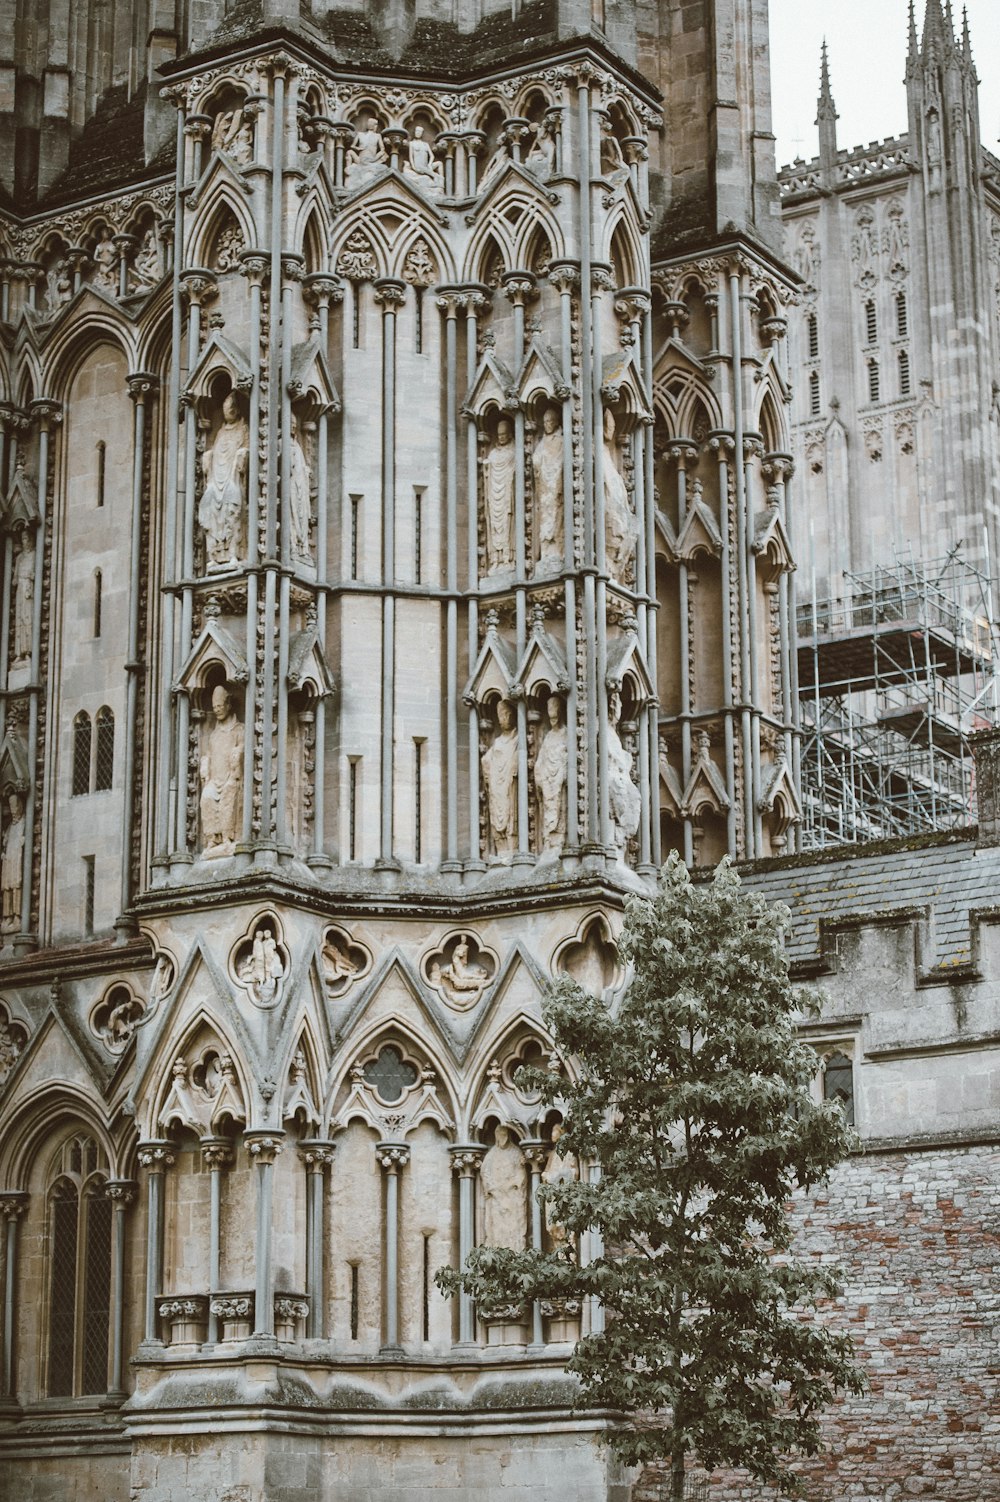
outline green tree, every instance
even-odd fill
[[[605,1328],[580,1339],[570,1361],[584,1400],[629,1416],[609,1439],[626,1464],[669,1458],[673,1502],[683,1497],[686,1457],[695,1454],[706,1468],[735,1465],[792,1496],[799,1485],[788,1460],[820,1448],[820,1413],[838,1389],[860,1394],[866,1386],[847,1337],[830,1331],[811,1311],[839,1293],[834,1271],[792,1257],[789,1197],[820,1182],[852,1146],[852,1134],[836,1103],[816,1104],[808,1093],[817,1057],[797,1036],[796,1015],[815,1009],[815,997],[790,985],[782,939],[789,913],[745,892],[725,860],[710,883],[692,885],[683,862],[673,855],[660,874],[657,896],[629,899],[619,950],[634,972],[616,1012],[567,979],[550,989],[543,1012],[559,1052],[576,1060],[577,1078],[524,1070],[541,1097],[565,1113],[559,1150],[597,1168],[583,1181],[542,1187],[549,1211],[575,1244],[590,1229],[608,1249],[584,1266],[565,1252],[478,1247],[462,1271],[442,1270],[437,1279],[447,1293],[462,1287],[484,1308],[522,1300],[597,1297],[606,1312]]]

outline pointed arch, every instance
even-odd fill
[[[252,1108],[253,1096],[252,1090],[253,1070],[249,1067],[242,1048],[230,1034],[225,1022],[218,1012],[211,1013],[203,1006],[199,1006],[180,1032],[172,1038],[165,1034],[158,1041],[155,1054],[144,1071],[144,1088],[150,1109],[143,1113],[150,1132],[155,1135],[158,1130],[158,1123],[173,1086],[173,1068],[175,1060],[183,1057],[190,1064],[189,1053],[198,1041],[198,1033],[206,1033],[231,1060],[248,1116]]]
[[[306,196],[298,215],[293,242],[305,259],[307,273],[320,272],[328,270],[331,240],[334,232],[334,223],[324,196],[314,188]]]
[[[256,224],[245,196],[237,191],[235,181],[228,169],[220,166],[214,180],[199,199],[197,211],[188,231],[185,253],[186,263],[192,266],[209,265],[211,251],[217,240],[227,214],[231,215],[237,226],[245,248],[251,250],[257,248]]]
[[[642,243],[631,217],[622,205],[616,215],[611,216],[605,231],[606,252],[602,258],[611,263],[618,287],[641,285],[643,279],[644,260]]]
[[[82,1087],[65,1081],[55,1081],[36,1090],[9,1113],[0,1136],[0,1181],[10,1189],[25,1190],[34,1163],[54,1134],[70,1123],[75,1121],[99,1141],[114,1176],[126,1177],[126,1154],[123,1141],[116,1142],[109,1120],[96,1112],[93,1094]],[[131,1135],[134,1146],[135,1132],[132,1126]]]
[[[777,403],[771,387],[765,384],[758,406],[756,426],[762,437],[765,453],[786,452],[789,440],[782,417],[782,409]]]
[[[57,330],[46,349],[40,389],[49,392],[56,400],[65,401],[80,368],[100,344],[110,344],[118,350],[130,370],[137,370],[135,330],[127,325],[125,319],[101,299],[87,293],[86,318],[78,317]]]
[[[323,1100],[321,1109],[325,1125],[333,1118],[338,1099],[348,1082],[350,1071],[358,1059],[378,1052],[383,1043],[392,1043],[394,1038],[404,1042],[409,1052],[418,1058],[423,1057],[434,1072],[447,1098],[446,1104],[453,1118],[458,1120],[458,1108],[461,1097],[461,1082],[442,1048],[437,1048],[426,1030],[420,1030],[411,1022],[403,1018],[379,1015],[343,1045],[330,1071],[330,1083]]]

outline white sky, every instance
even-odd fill
[[[779,167],[800,155],[808,159],[817,153],[816,111],[822,38],[827,40],[833,94],[838,113],[838,146],[849,148],[907,130],[904,76],[907,43],[907,0],[770,0],[771,68],[774,130]],[[980,126],[983,144],[1000,156],[1000,5],[997,0],[966,0],[973,53],[979,79]],[[924,0],[916,0],[918,36],[922,33]],[[953,0],[957,29],[961,23],[962,0]]]

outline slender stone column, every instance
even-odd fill
[[[383,583],[386,591],[383,598],[380,849],[378,864],[381,868],[396,869],[393,850],[394,828],[395,597],[393,591],[395,580],[396,399],[396,316],[405,299],[406,284],[390,277],[376,281],[374,297],[383,311],[382,468]]]
[[[251,1160],[257,1167],[257,1191],[255,1257],[255,1321],[254,1336],[274,1337],[273,1262],[272,1229],[273,1171],[276,1158],[282,1147],[282,1134],[265,1130],[257,1130],[244,1133],[244,1143]]]
[[[151,1140],[140,1145],[138,1155],[139,1165],[147,1170],[147,1211],[146,1278],[144,1312],[144,1343],[160,1345],[156,1303],[162,1277],[163,1247],[163,1196],[165,1171],[175,1163],[171,1144],[163,1140]]]
[[[231,1145],[227,1138],[209,1136],[201,1139],[202,1160],[210,1173],[209,1276],[210,1303],[207,1334],[207,1343],[211,1345],[218,1340],[218,1318],[211,1308],[212,1297],[220,1290],[220,1244],[222,1171],[232,1160]]]
[[[141,372],[128,376],[128,390],[133,403],[133,460],[129,591],[129,607],[124,764],[124,811],[121,859],[121,911],[116,927],[123,936],[136,932],[135,922],[126,917],[132,898],[132,845],[131,834],[135,821],[139,819],[141,802],[135,776],[140,678],[142,670],[139,635],[141,588],[144,469],[147,402],[151,401],[157,387],[156,376]]]
[[[452,1169],[458,1175],[459,1189],[459,1268],[464,1268],[468,1256],[475,1244],[475,1192],[476,1176],[481,1165],[485,1150],[481,1145],[467,1144],[451,1147]],[[459,1295],[459,1344],[470,1344],[475,1342],[475,1319],[473,1298],[463,1290]]]
[[[312,1338],[323,1338],[325,1331],[325,1253],[324,1240],[326,1172],[333,1162],[335,1143],[325,1139],[307,1139],[300,1144],[300,1151],[307,1173],[306,1282],[306,1289],[309,1299],[309,1312],[307,1318],[307,1337]]]
[[[458,560],[457,482],[458,478],[457,395],[457,317],[464,296],[458,289],[442,288],[436,302],[445,319],[445,444],[446,448],[445,523],[446,555],[445,586],[448,592],[446,607],[446,734],[445,757],[445,858],[442,869],[458,871],[458,600],[457,596]]]
[[[385,1175],[385,1252],[383,1266],[384,1285],[385,1339],[382,1348],[382,1353],[395,1353],[401,1350],[399,1335],[399,1267],[398,1262],[399,1240],[399,1173],[409,1163],[410,1149],[405,1144],[381,1142],[375,1145],[378,1161]]]
[[[0,1194],[0,1216],[4,1221],[5,1263],[3,1318],[2,1372],[0,1374],[0,1400],[6,1405],[16,1404],[15,1341],[15,1315],[17,1283],[18,1220],[27,1208],[29,1197],[24,1191],[11,1191]]]
[[[113,1180],[106,1183],[105,1192],[113,1207],[112,1286],[112,1364],[111,1383],[107,1396],[109,1403],[124,1401],[126,1394],[124,1386],[124,1325],[125,1289],[126,1213],[136,1197],[137,1187],[132,1180]]]
[[[33,775],[37,762],[41,694],[44,687],[40,681],[41,659],[41,627],[45,572],[45,522],[49,504],[49,459],[52,428],[61,421],[61,409],[55,401],[40,399],[31,404],[31,414],[39,423],[37,491],[39,522],[35,553],[35,572],[29,693],[28,765]],[[20,931],[14,941],[15,955],[37,947],[37,938],[31,930],[32,871],[35,821],[42,789],[36,786],[32,776],[26,797]]]
[[[524,1139],[521,1144],[522,1153],[530,1175],[530,1202],[531,1216],[530,1231],[532,1248],[538,1251],[542,1250],[542,1208],[538,1193],[541,1185],[541,1177],[549,1152],[548,1144],[540,1139]],[[539,1300],[534,1300],[532,1308],[532,1344],[539,1346],[544,1344],[542,1313]]]
[[[467,418],[466,443],[467,545],[467,630],[468,668],[471,674],[478,656],[478,604],[475,592],[479,581],[478,533],[479,509],[479,432],[474,412],[463,409]],[[480,844],[479,810],[480,792],[480,749],[478,709],[471,697],[465,700],[469,710],[469,742],[468,755],[469,777],[469,851],[465,869],[471,872],[485,869]],[[466,377],[471,381],[478,363],[478,318],[481,310],[488,306],[490,294],[487,288],[474,284],[463,290],[463,304],[466,314]]]

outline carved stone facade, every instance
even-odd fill
[[[567,1072],[541,1022],[545,986],[568,974],[614,1006],[627,977],[615,944],[627,894],[645,890],[669,847],[699,865],[793,853],[799,824],[791,523],[796,508],[786,339],[793,275],[778,259],[777,183],[769,151],[763,0],[693,10],[679,0],[605,16],[581,4],[464,6],[448,24],[428,4],[335,12],[266,0],[259,25],[219,0],[177,10],[176,31],[141,1],[79,7],[71,54],[56,20],[18,29],[8,155],[0,154],[0,389],[3,563],[0,626],[0,1211],[3,1215],[0,1492],[22,1502],[60,1486],[94,1502],[304,1502],[444,1495],[525,1502],[542,1494],[625,1502],[632,1486],[596,1444],[607,1418],[578,1408],[563,1366],[571,1342],[604,1314],[569,1302],[486,1310],[438,1297],[432,1275],[488,1235],[600,1255],[535,1213],[538,1185],[592,1170],[559,1155],[560,1119],[518,1083],[526,1061]],[[841,1090],[852,1041],[841,1018],[822,1067]],[[148,80],[136,89],[134,36],[149,36]],[[676,85],[692,106],[666,130],[662,111]],[[139,159],[106,156],[111,124]]]
[[[864,573],[902,557],[933,561],[959,545],[965,558],[997,578],[1000,514],[1000,161],[980,140],[976,73],[968,27],[955,35],[951,12],[929,0],[920,35],[912,18],[905,67],[906,131],[862,148],[838,149],[834,98],[824,53],[818,111],[819,157],[780,170],[786,256],[803,280],[788,332],[794,385],[792,433],[804,517],[797,544],[800,597],[806,605],[814,583],[819,600],[842,597],[844,571]]]

